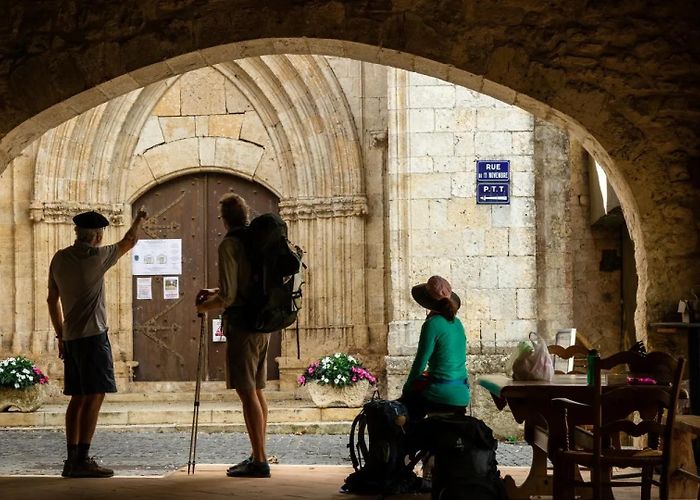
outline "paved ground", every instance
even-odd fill
[[[187,464],[190,438],[190,432],[151,432],[107,431],[98,429],[91,451],[107,466],[114,468],[118,475],[161,475],[175,470]],[[28,474],[51,475],[59,474],[65,452],[64,434],[58,431],[38,430],[25,431],[9,430],[0,430],[0,475]],[[316,464],[349,466],[350,462],[346,436],[334,435],[269,435],[268,440],[268,454],[276,456],[279,463],[305,465]],[[249,451],[247,436],[241,433],[199,433],[197,448],[197,464],[211,464],[234,463],[246,457]],[[497,458],[500,466],[530,466],[531,450],[527,445],[499,443]]]

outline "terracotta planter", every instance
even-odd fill
[[[45,397],[45,392],[42,384],[36,384],[29,387],[22,389],[5,388],[5,387],[0,388],[0,411],[8,411],[10,407],[15,407],[21,412],[32,412],[37,410],[43,404]]]
[[[361,380],[353,385],[340,388],[335,387],[329,384],[322,385],[316,381],[311,381],[306,384],[313,402],[320,408],[333,407],[361,407],[368,392],[369,384],[368,380]]]

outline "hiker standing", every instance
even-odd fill
[[[226,380],[228,389],[235,389],[241,401],[247,431],[253,452],[248,458],[228,469],[226,474],[230,477],[270,477],[270,471],[265,450],[268,409],[263,390],[266,384],[266,360],[270,334],[258,332],[248,328],[246,315],[252,304],[251,291],[252,276],[250,260],[247,256],[243,239],[248,221],[249,210],[244,198],[230,192],[219,200],[220,215],[227,232],[218,249],[219,277],[219,288],[199,290],[196,302],[197,312],[203,312],[224,308],[223,327],[227,340]]]
[[[116,392],[111,347],[107,332],[104,284],[104,273],[137,243],[137,228],[146,216],[146,211],[140,210],[130,228],[118,243],[101,247],[104,229],[109,223],[105,217],[94,211],[80,213],[74,217],[76,240],[72,246],[59,250],[52,258],[49,271],[47,304],[58,344],[59,357],[64,361],[64,394],[71,396],[65,417],[67,454],[62,473],[63,477],[113,477],[113,470],[98,465],[88,454],[91,442],[95,431],[100,408],[106,393]]]

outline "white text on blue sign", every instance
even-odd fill
[[[501,182],[510,180],[510,165],[508,160],[477,160],[476,170],[477,174],[477,181],[482,181],[489,182],[487,181]]]
[[[507,183],[477,183],[477,204],[497,205],[506,205],[510,203],[509,194],[509,184]]]

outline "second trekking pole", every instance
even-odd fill
[[[196,456],[197,433],[200,401],[200,397],[202,374],[204,366],[203,358],[204,354],[204,346],[206,319],[206,313],[197,313],[201,320],[199,342],[197,366],[192,424],[188,463],[188,475],[195,472]]]

